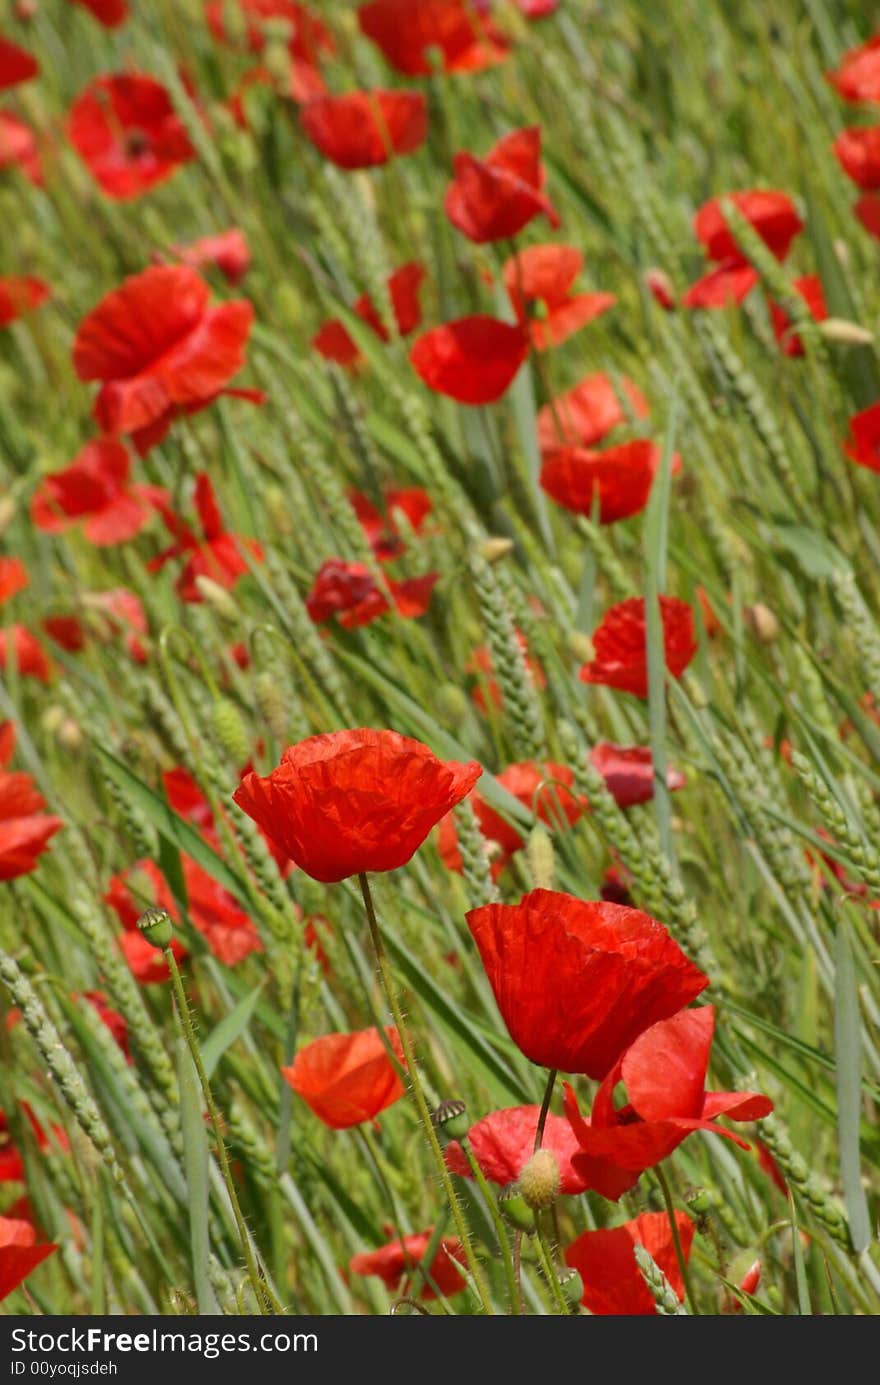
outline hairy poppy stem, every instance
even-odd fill
[[[503,1218],[498,1209],[497,1201],[473,1152],[467,1134],[459,1141],[475,1180],[483,1195],[491,1218],[502,1255],[510,1300],[510,1313],[517,1315],[521,1313],[519,1284]]]
[[[535,1239],[538,1251],[538,1257],[553,1303],[561,1315],[569,1316],[571,1310],[563,1294],[553,1260],[553,1255],[547,1242],[540,1212],[536,1211],[534,1215],[536,1234]]]
[[[681,1275],[689,1308],[692,1315],[699,1315],[699,1310],[695,1301],[689,1277],[688,1269],[682,1247],[676,1219],[671,1191],[662,1166],[658,1164],[653,1170],[663,1195],[670,1226],[672,1239],[679,1270]]]
[[[542,1145],[544,1132],[555,1082],[558,1074],[558,1069],[550,1069],[548,1076],[538,1120],[534,1145],[534,1152],[538,1151]]]
[[[386,952],[377,919],[367,876],[362,872],[358,877],[383,991],[399,1036],[407,1070],[408,1082],[419,1119],[424,1129],[438,1173],[482,1308],[488,1316],[493,1312],[480,1267],[473,1249],[469,1232],[430,1114],[415,1061],[414,1051],[392,980]]]
[[[186,1043],[194,1064],[213,1130],[224,1183],[228,1194],[247,1269],[261,1314],[283,1313],[283,1308],[260,1274],[233,1180],[219,1115],[204,1067],[179,969],[171,948],[167,947],[162,951],[169,968],[176,1002]]]

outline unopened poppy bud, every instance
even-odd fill
[[[533,1213],[522,1194],[519,1184],[515,1182],[505,1187],[499,1195],[498,1202],[500,1210],[506,1219],[518,1230],[532,1234],[535,1229]]]
[[[470,1124],[466,1114],[466,1103],[459,1099],[448,1099],[439,1103],[431,1114],[432,1123],[438,1131],[444,1138],[461,1140],[467,1135]]]
[[[835,238],[832,243],[835,255],[839,263],[844,267],[848,267],[850,263],[850,254],[849,247],[846,241],[841,238]]]
[[[142,913],[137,921],[137,927],[144,938],[154,947],[161,950],[168,948],[171,943],[173,930],[170,915],[163,909],[151,906]]]
[[[526,851],[533,887],[537,889],[552,890],[555,876],[555,864],[553,844],[550,835],[542,824],[536,824],[529,834]]]
[[[834,318],[829,318],[818,324],[818,330],[826,339],[837,343],[859,345],[871,343],[874,339],[873,334],[867,329],[857,324],[844,319]]]
[[[65,712],[63,707],[57,704],[51,704],[43,713],[41,719],[41,724],[44,731],[49,735],[56,735],[65,717]]]
[[[583,632],[577,630],[568,632],[567,639],[568,645],[571,651],[577,659],[585,663],[591,663],[595,657],[595,648],[593,642],[589,636]]]
[[[83,743],[83,732],[78,723],[71,717],[67,716],[59,724],[56,735],[57,741],[61,748],[70,751],[77,751]]]
[[[713,1210],[715,1204],[713,1196],[709,1189],[701,1188],[696,1190],[687,1197],[687,1205],[694,1214],[698,1216],[704,1215]]]
[[[757,603],[745,610],[747,622],[759,642],[766,644],[772,644],[778,637],[780,628],[778,619],[770,609],[762,603]]]
[[[520,1191],[528,1206],[536,1212],[551,1206],[558,1196],[561,1180],[559,1164],[556,1156],[551,1150],[542,1148],[536,1151],[522,1169],[519,1178]]]
[[[513,540],[506,537],[494,536],[487,539],[480,545],[479,552],[481,557],[487,562],[492,564],[497,562],[512,552],[515,546]]]
[[[223,618],[232,621],[238,620],[240,613],[238,606],[227,590],[211,578],[203,574],[195,576],[195,585],[204,601],[208,603]]]
[[[584,1293],[584,1283],[580,1274],[575,1268],[569,1268],[559,1273],[559,1284],[563,1297],[568,1305],[573,1309],[581,1304]]]
[[[662,308],[668,311],[674,309],[676,301],[673,285],[668,275],[664,270],[654,267],[646,270],[644,276],[645,285]]]
[[[740,1282],[739,1287],[742,1292],[750,1295],[754,1295],[759,1285],[762,1272],[762,1263],[760,1259],[756,1259],[743,1277]]]
[[[249,741],[241,717],[235,704],[227,698],[221,698],[213,703],[212,713],[214,734],[218,743],[235,765],[242,766],[247,762],[250,752]]]
[[[5,495],[0,498],[0,534],[6,529],[14,517],[17,509],[15,501],[11,495]]]

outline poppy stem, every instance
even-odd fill
[[[521,1314],[521,1308],[519,1284],[504,1222],[498,1208],[497,1201],[473,1152],[467,1134],[459,1141],[475,1180],[484,1197],[495,1231],[504,1264],[510,1299],[510,1312],[515,1315]]]
[[[540,1265],[554,1304],[561,1315],[569,1316],[571,1311],[562,1292],[558,1275],[553,1260],[553,1256],[546,1239],[541,1214],[536,1211],[534,1215],[535,1229],[536,1233],[535,1237]]]
[[[466,1259],[468,1268],[484,1312],[491,1316],[493,1311],[480,1267],[474,1251],[466,1221],[458,1198],[432,1121],[416,1064],[414,1051],[392,980],[388,960],[375,911],[367,875],[361,872],[358,877],[383,991],[400,1039],[406,1066],[409,1086],[419,1119],[423,1127]]]
[[[175,999],[186,1044],[193,1061],[214,1133],[221,1170],[241,1244],[247,1270],[261,1315],[283,1313],[283,1308],[261,1275],[237,1195],[222,1131],[219,1112],[210,1089],[179,969],[171,948],[167,947],[162,952],[169,967]]]
[[[541,1149],[550,1104],[555,1083],[558,1073],[556,1068],[549,1071],[537,1125],[534,1146],[534,1153]]]
[[[669,1221],[674,1249],[679,1270],[685,1290],[686,1298],[692,1315],[699,1315],[699,1310],[696,1304],[682,1247],[676,1219],[672,1196],[669,1184],[661,1165],[658,1164],[653,1170],[663,1195],[667,1214]]]

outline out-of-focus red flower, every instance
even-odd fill
[[[429,606],[432,590],[439,577],[439,573],[430,573],[420,577],[388,582],[387,596],[365,564],[332,558],[325,561],[316,577],[305,605],[314,623],[322,623],[337,615],[344,628],[357,628],[370,623],[390,610],[392,600],[397,613],[404,618],[416,618],[425,614]]]
[[[0,91],[25,82],[37,76],[39,72],[39,63],[30,53],[12,41],[0,35]]]
[[[481,71],[502,61],[507,55],[508,45],[502,36],[464,0],[420,0],[416,5],[410,0],[372,0],[358,8],[358,22],[362,33],[376,43],[391,66],[405,75],[428,75],[433,69],[428,55],[433,50],[440,54],[443,72]]]
[[[602,1186],[607,1161],[637,1175],[668,1157],[689,1134],[699,1129],[723,1135],[745,1149],[750,1148],[740,1136],[716,1123],[719,1116],[745,1121],[761,1120],[773,1111],[773,1103],[761,1094],[749,1092],[706,1092],[705,1085],[715,1021],[714,1006],[683,1010],[643,1030],[607,1072],[595,1098],[589,1123],[582,1120],[572,1088],[566,1084],[565,1110],[583,1152],[573,1158],[575,1168],[604,1196],[614,1196]],[[626,1086],[626,1104],[619,1108],[614,1105],[615,1090],[621,1082]]]
[[[114,438],[102,438],[88,442],[69,466],[44,477],[31,500],[30,515],[37,528],[54,533],[61,532],[82,521],[84,537],[95,546],[112,546],[135,537],[149,521],[157,505],[169,503],[168,492],[156,486],[130,483],[131,460],[125,447]]]
[[[880,188],[880,126],[845,129],[833,143],[834,153],[847,176],[861,189],[869,191]]]
[[[194,269],[200,269],[210,265],[216,267],[233,287],[241,282],[248,270],[251,259],[250,251],[244,232],[236,226],[225,231],[203,237],[188,244],[176,245],[171,248],[170,254],[182,263]]]
[[[723,262],[703,276],[686,290],[681,299],[682,306],[693,309],[719,309],[741,304],[759,281],[758,272],[748,263],[737,259]]]
[[[349,1272],[362,1276],[375,1275],[381,1278],[390,1293],[399,1292],[405,1278],[411,1278],[425,1255],[434,1235],[434,1227],[419,1233],[409,1234],[376,1250],[355,1255],[349,1262]],[[448,1298],[466,1287],[466,1281],[456,1266],[465,1264],[465,1254],[460,1242],[456,1238],[444,1237],[441,1242],[428,1272],[428,1279],[418,1296],[425,1300],[437,1298],[437,1292]]]
[[[674,311],[676,304],[676,298],[672,283],[668,274],[660,268],[654,267],[645,271],[644,280],[646,286],[657,303],[666,311]]]
[[[602,440],[616,427],[627,422],[631,413],[634,418],[646,418],[650,412],[648,402],[632,381],[622,376],[619,382],[622,399],[609,376],[600,372],[586,377],[571,389],[540,409],[537,420],[538,443],[543,454],[563,446],[590,448]]]
[[[14,879],[34,870],[38,859],[47,848],[51,838],[63,825],[63,820],[59,817],[43,812],[46,806],[45,800],[35,787],[32,777],[28,773],[8,771],[6,767],[11,759],[14,749],[14,728],[11,723],[5,723],[0,729],[2,736],[0,740],[0,881]],[[2,665],[2,649],[0,649],[0,665]]]
[[[253,307],[246,299],[210,306],[208,285],[189,266],[153,266],[125,280],[120,287],[112,291],[81,321],[73,345],[73,363],[80,380],[101,382],[93,413],[103,431],[113,434],[133,433],[165,425],[179,407],[193,412],[209,404],[244,364],[244,353],[253,320]]]
[[[587,808],[585,799],[572,793],[574,775],[569,767],[549,762],[542,764],[529,761],[511,765],[497,776],[498,783],[542,823],[551,828],[557,828],[564,822],[573,824]],[[483,835],[494,847],[491,859],[492,875],[496,878],[515,852],[525,844],[522,834],[474,791],[469,797]],[[438,837],[438,852],[448,869],[460,872],[463,868],[453,817],[449,815],[441,822]]]
[[[68,652],[77,654],[86,646],[86,632],[79,618],[74,615],[56,615],[43,618],[41,625],[46,634],[57,644]]]
[[[83,992],[83,997],[95,1010],[124,1054],[128,1062],[132,1062],[128,1044],[128,1026],[125,1017],[110,1006],[106,995],[100,990]]]
[[[147,651],[138,636],[147,634],[149,627],[144,607],[136,593],[126,588],[115,588],[99,593],[94,593],[85,598],[85,604],[106,616],[115,630],[124,634],[127,652],[139,664],[147,661]]]
[[[77,4],[88,10],[105,28],[116,28],[127,20],[129,13],[128,0],[72,0],[72,3]]]
[[[421,322],[419,292],[426,272],[423,265],[416,261],[407,263],[388,278],[388,288],[399,334],[403,336],[409,335]],[[324,357],[345,367],[352,368],[362,363],[362,353],[340,319],[332,319],[325,323],[311,341],[312,347]],[[351,309],[384,342],[389,341],[389,334],[371,297],[365,293],[354,302]]]
[[[293,1090],[302,1097],[316,1116],[332,1129],[345,1129],[372,1119],[404,1095],[405,1088],[377,1028],[370,1028],[362,1031],[330,1034],[311,1041],[298,1051],[292,1065],[281,1069],[283,1076]],[[403,1056],[397,1031],[389,1026],[384,1032],[388,1042],[402,1064]]]
[[[165,181],[183,164],[196,156],[183,122],[175,112],[167,90],[155,78],[132,72],[95,77],[75,100],[69,112],[67,131],[71,143],[103,192],[113,199],[126,200],[138,197]]]
[[[11,112],[0,109],[0,170],[18,166],[29,181],[38,186],[42,184],[43,179],[39,149],[36,136],[29,125]]]
[[[477,675],[477,680],[471,690],[471,699],[481,712],[487,713],[490,705],[501,710],[503,706],[503,695],[500,685],[494,676],[491,652],[488,646],[481,646],[473,651],[465,666],[465,672]],[[546,677],[539,663],[529,652],[527,640],[523,632],[517,629],[513,632],[525,659],[526,672],[535,688],[542,689],[546,687]]]
[[[515,1182],[533,1153],[540,1108],[535,1104],[496,1111],[476,1122],[468,1131],[468,1143],[481,1170],[489,1181],[502,1186]],[[556,1155],[560,1170],[560,1192],[565,1195],[578,1195],[589,1186],[574,1169],[571,1160],[581,1150],[566,1118],[548,1113],[541,1146]],[[453,1173],[466,1177],[473,1177],[470,1166],[458,1141],[451,1141],[446,1149],[446,1162]]]
[[[424,142],[428,127],[427,105],[423,93],[411,91],[377,89],[344,94],[319,96],[302,107],[301,120],[305,135],[327,159],[343,169],[352,170],[384,164],[394,157],[412,152]]]
[[[873,193],[866,193],[857,200],[853,207],[854,213],[866,231],[875,238],[880,239],[880,195]],[[2,167],[2,125],[0,125],[0,167]]]
[[[844,446],[845,453],[854,462],[871,470],[880,472],[880,401],[849,418],[850,437]]]
[[[395,519],[395,510],[404,515],[408,525],[416,534],[420,531],[433,506],[430,496],[421,487],[399,488],[388,487],[383,491],[384,513],[379,510],[365,494],[353,490],[348,492],[348,498],[353,507],[373,552],[381,562],[391,561],[403,551],[403,542],[399,535]]]
[[[701,206],[694,217],[694,230],[709,259],[718,262],[737,260],[741,262],[746,258],[728,225],[721,209],[721,202],[728,199],[744,219],[748,221],[776,258],[781,261],[785,259],[793,241],[803,228],[802,222],[790,198],[784,193],[771,190],[751,190],[731,193],[711,199]]]
[[[633,907],[633,900],[631,894],[632,876],[625,868],[618,864],[612,864],[605,869],[600,886],[599,892],[600,898],[608,902]]]
[[[645,699],[648,695],[647,644],[644,598],[630,598],[609,609],[592,637],[595,653],[594,659],[581,668],[579,676],[582,681],[611,687]],[[687,603],[675,597],[661,596],[659,600],[662,623],[666,668],[672,677],[679,678],[695,655],[697,647],[692,609]]]
[[[813,320],[820,323],[829,317],[821,282],[817,275],[809,275],[793,281],[792,287],[804,301]],[[789,319],[783,308],[775,302],[770,301],[769,308],[774,334],[785,355],[793,357],[802,356],[804,352],[803,344],[799,336],[791,331]]]
[[[52,669],[49,659],[38,639],[29,629],[18,623],[13,624],[0,629],[0,670],[6,669],[12,658],[21,677],[31,677],[42,683],[48,683],[51,677]]]
[[[316,65],[323,55],[333,54],[335,47],[332,32],[310,9],[292,0],[208,0],[205,9],[208,25],[215,38],[223,42],[235,41],[225,24],[235,4],[244,22],[244,39],[251,52],[260,53],[266,45],[266,27],[270,22],[284,21],[288,27],[287,47],[291,57],[304,64]]]
[[[645,1316],[656,1315],[656,1304],[635,1259],[635,1245],[642,1245],[662,1271],[680,1300],[684,1299],[685,1287],[679,1267],[669,1220],[665,1212],[643,1214],[619,1227],[584,1232],[565,1250],[566,1263],[579,1272],[584,1284],[583,1304],[593,1315]],[[685,1262],[689,1259],[695,1228],[694,1222],[683,1212],[675,1211],[675,1222]]]
[[[273,839],[281,851],[315,879],[329,883],[365,872],[394,870],[408,862],[432,829],[472,788],[482,771],[477,763],[440,762],[424,744],[392,731],[361,728],[314,736],[286,749],[279,766],[268,776],[246,774],[232,798]]]
[[[781,1194],[787,1198],[788,1194],[788,1187],[785,1179],[774,1157],[766,1145],[761,1140],[755,1140],[754,1145],[758,1162],[763,1171],[770,1179]]]
[[[603,292],[573,294],[569,291],[583,268],[583,255],[574,247],[559,244],[532,245],[506,261],[503,271],[504,284],[518,318],[528,329],[532,345],[538,350],[543,351],[560,344],[616,303],[615,295]],[[536,304],[544,305],[545,316],[529,318],[529,308]]]
[[[880,103],[880,34],[876,34],[865,43],[846,52],[843,56],[837,69],[826,74],[828,80],[842,98],[849,103],[864,102],[874,104]]]
[[[125,931],[116,939],[130,969],[136,980],[143,984],[159,984],[170,980],[170,969],[162,952],[154,947],[138,930],[137,921],[142,912],[151,905],[165,910],[175,922],[178,918],[177,911],[171,892],[158,868],[152,861],[142,860],[111,878],[103,900],[116,913]],[[187,949],[177,937],[173,935],[170,946],[176,961],[180,964],[188,955]]]
[[[9,276],[0,279],[0,328],[5,327],[17,319],[33,311],[51,296],[51,290],[43,280],[30,276]]]
[[[25,1167],[21,1154],[12,1142],[7,1115],[0,1109],[0,1183],[25,1181]],[[20,1101],[20,1107],[30,1126],[39,1152],[43,1154],[69,1150],[69,1140],[62,1126],[52,1123],[48,1130],[41,1124],[28,1102]],[[14,1027],[10,1022],[14,1014],[16,1023],[21,1019],[20,1011],[10,1011],[7,1017],[7,1028]]]
[[[410,361],[419,376],[430,389],[468,405],[479,405],[493,402],[501,397],[512,383],[528,353],[528,337],[522,328],[479,313],[448,323],[420,335],[410,352]]]
[[[643,912],[604,902],[586,902],[557,891],[533,890],[518,905],[490,904],[470,911],[466,917],[508,1031],[526,1057],[538,1065],[602,1078],[634,1039],[656,1021],[674,1014],[708,986],[708,978],[687,958],[662,925]]]
[[[168,803],[175,812],[201,829],[214,829],[214,818],[210,805],[189,771],[182,767],[177,767],[162,772],[162,783]]]
[[[36,1230],[30,1222],[22,1220],[0,1216],[0,1302],[4,1299],[41,1263],[59,1247],[55,1243],[36,1244]]]
[[[604,742],[595,744],[589,755],[590,762],[602,775],[618,806],[624,809],[649,801],[654,795],[654,777],[653,762],[650,747],[632,746],[626,747]],[[670,766],[667,771],[667,786],[670,791],[675,791],[685,786],[685,775]]]
[[[19,558],[13,557],[0,556],[0,606],[15,595],[29,586],[29,576],[23,563]]]
[[[647,504],[654,478],[661,459],[660,447],[646,439],[637,439],[599,451],[578,447],[556,447],[544,455],[539,484],[556,502],[574,513],[592,516],[597,505],[599,524],[611,524],[640,513]],[[672,473],[677,474],[682,468],[677,454],[672,461]]]
[[[211,482],[206,473],[199,473],[196,478],[195,504],[202,530],[201,539],[166,505],[159,505],[164,521],[176,542],[147,563],[148,572],[159,571],[171,558],[186,557],[186,562],[176,584],[176,589],[184,602],[198,603],[204,600],[196,582],[197,576],[205,576],[226,589],[232,589],[238,580],[250,570],[244,554],[246,548],[256,562],[263,561],[263,549],[254,540],[241,538],[225,530]]]
[[[513,237],[538,215],[544,214],[554,228],[560,225],[559,215],[543,191],[544,175],[541,163],[541,130],[534,126],[512,131],[497,142],[483,160],[465,152],[456,154],[453,163],[455,177],[448,187],[444,201],[446,215],[455,227],[477,244]]]

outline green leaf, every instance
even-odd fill
[[[265,982],[260,982],[255,988],[243,997],[215,1027],[201,1045],[202,1060],[206,1076],[210,1081],[220,1059],[226,1051],[245,1031],[254,1013]]]
[[[844,554],[821,532],[804,525],[778,520],[772,526],[773,534],[781,548],[793,557],[804,574],[815,579],[825,579],[848,569],[850,565]]]
[[[834,1040],[836,1057],[837,1117],[841,1175],[844,1197],[854,1250],[859,1254],[866,1249],[871,1239],[871,1223],[861,1176],[860,1142],[861,1074],[860,1015],[855,969],[847,922],[842,917],[838,923],[835,944]]]

